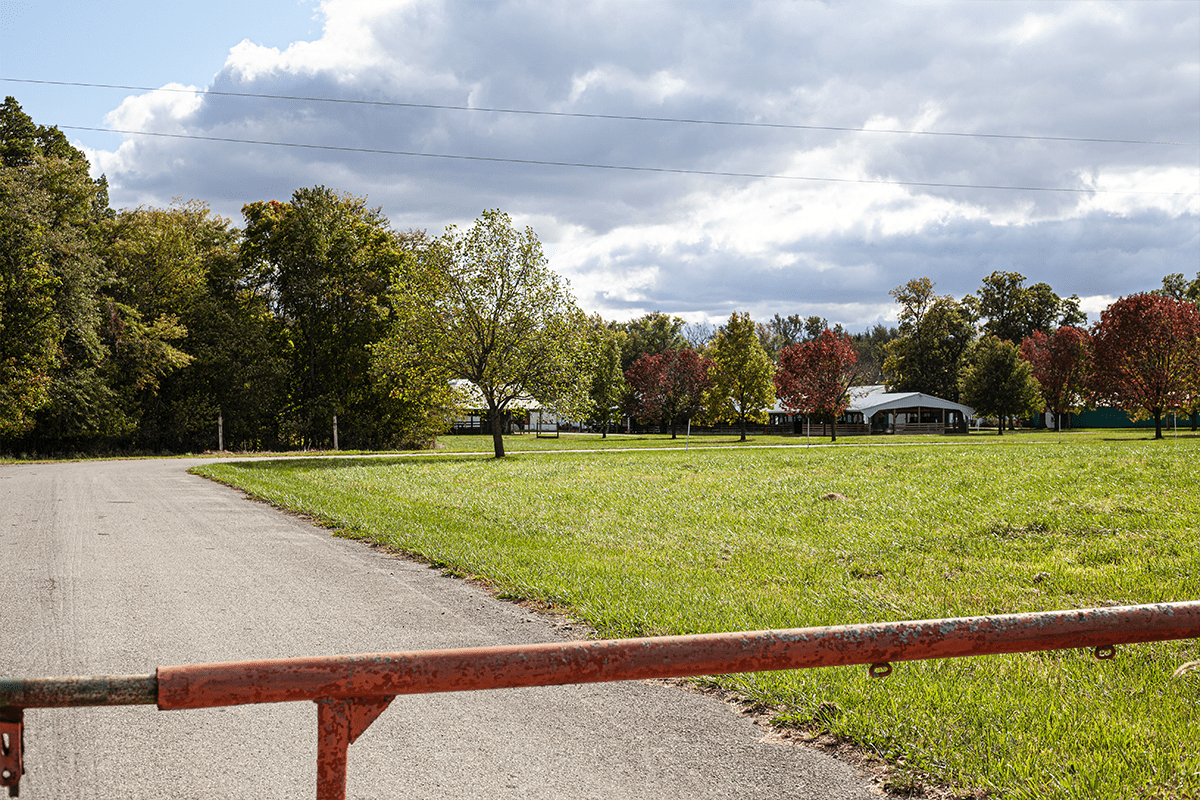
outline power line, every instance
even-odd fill
[[[888,129],[761,122],[661,117],[480,107],[367,100],[250,93],[163,87],[153,87],[11,78],[0,78],[0,81],[32,84],[154,92],[164,92],[369,106],[493,113],[568,118],[596,119],[715,126],[859,133],[876,133],[898,135],[929,136],[1034,141],[1200,147],[1200,142],[1179,142],[1088,137],[1045,136],[1010,134]]]
[[[483,162],[670,174],[855,184],[865,184],[937,188],[981,189],[1089,194],[1113,194],[1193,197],[1196,193],[1174,192],[1152,192],[1072,188],[905,181],[876,179],[843,178],[698,170],[675,168],[634,166],[449,154],[441,154],[394,150],[282,142],[248,139],[63,125],[58,125],[60,129],[179,139],[318,150]]]

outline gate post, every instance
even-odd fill
[[[347,773],[347,754],[350,741],[350,721],[347,707],[351,701],[330,699],[316,700],[318,715],[317,777],[317,800],[345,800]]]
[[[318,713],[317,781],[317,800],[345,800],[346,792],[348,748],[390,704],[394,697],[387,696],[379,698],[349,699],[324,698],[315,701]]]

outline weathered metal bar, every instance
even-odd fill
[[[1088,647],[1200,637],[1200,601],[1180,603],[766,631],[575,642],[162,667],[158,671],[158,707],[165,710],[332,698],[353,699],[413,694],[852,665]]]
[[[11,706],[27,708],[135,705],[151,705],[157,703],[158,687],[156,674],[144,675],[10,679],[0,679],[0,707]]]
[[[397,695],[866,664],[874,677],[890,674],[890,662],[1090,647],[1102,658],[1112,657],[1113,645],[1200,637],[1200,601],[1123,607],[719,634],[224,663],[159,668],[156,675],[0,680],[0,783],[16,796],[22,771],[23,708],[154,704],[165,710],[304,700],[316,700],[318,708],[318,800],[345,800],[347,749]]]

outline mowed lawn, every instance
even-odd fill
[[[1058,445],[1048,433],[1039,444],[1028,437],[942,438],[898,444],[895,437],[823,447],[536,453],[496,460],[463,454],[379,459],[264,461],[207,465],[197,470],[353,535],[411,552],[454,572],[484,579],[505,596],[548,602],[589,623],[605,638],[915,619],[1200,599],[1200,438],[1190,435],[1155,443],[1142,435],[1067,437]],[[900,785],[922,776],[1008,798],[1195,798],[1200,792],[1200,673],[1171,677],[1180,663],[1200,659],[1200,642],[1190,641],[1119,647],[1113,661],[1097,661],[1087,650],[895,664],[892,676],[878,681],[858,666],[714,678],[721,685],[778,709],[780,722],[831,731],[901,765]]]

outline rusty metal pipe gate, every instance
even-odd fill
[[[1078,610],[731,633],[272,660],[160,667],[154,675],[77,678],[0,679],[0,786],[10,786],[10,796],[17,796],[22,769],[23,710],[27,708],[153,704],[163,711],[258,703],[316,701],[318,714],[317,800],[345,800],[347,750],[397,695],[540,686],[867,664],[875,678],[888,675],[893,662],[1088,647],[1100,658],[1111,658],[1116,644],[1200,638],[1200,601]]]

